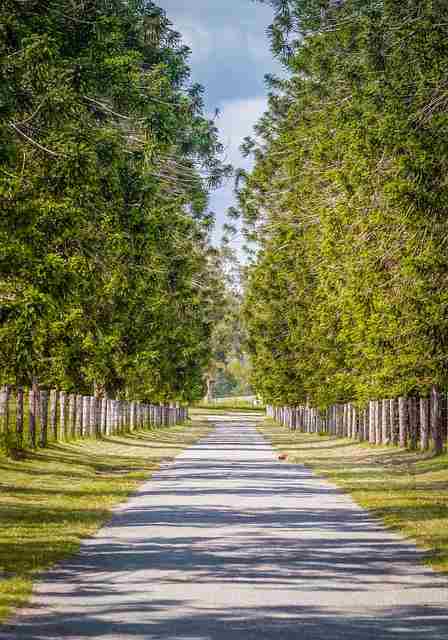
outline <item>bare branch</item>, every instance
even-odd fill
[[[36,141],[31,138],[17,127],[13,122],[9,122],[9,126],[21,136],[27,140],[31,144],[37,148],[51,156],[60,159],[61,155],[43,146]]]

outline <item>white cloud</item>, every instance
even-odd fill
[[[245,41],[245,34],[239,30],[230,25],[221,25],[217,27],[184,17],[176,19],[176,29],[181,33],[183,43],[187,45],[191,50],[190,64],[194,65],[206,62],[213,58],[220,57],[225,57],[241,50],[241,46]]]
[[[221,115],[217,122],[221,135],[221,139],[225,148],[225,161],[232,164],[235,168],[241,167],[249,169],[251,165],[251,161],[242,157],[239,148],[245,137],[253,134],[253,127],[267,109],[267,100],[265,96],[255,96],[251,98],[225,101],[221,108]],[[233,191],[233,178],[217,191],[212,193],[211,200],[211,208],[216,214],[217,224],[213,235],[215,243],[219,243],[222,232],[222,226],[226,219],[227,208],[235,204],[235,199]],[[242,242],[241,238],[233,240],[232,244],[237,248]]]
[[[192,51],[191,62],[197,63],[207,59],[212,51],[213,41],[212,34],[210,30],[202,26],[200,23],[180,18],[176,22],[175,28],[181,33],[183,43],[189,47]]]
[[[264,34],[261,35],[248,32],[247,37],[247,47],[250,57],[256,61],[262,61],[272,67],[272,54],[267,43],[267,36]]]
[[[221,115],[217,122],[217,125],[221,133],[221,139],[226,150],[226,161],[237,167],[242,166],[247,166],[247,162],[240,153],[239,148],[245,137],[253,134],[253,127],[267,108],[267,100],[265,96],[256,96],[246,99],[234,100],[224,102],[221,108]]]

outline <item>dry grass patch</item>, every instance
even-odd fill
[[[202,422],[195,422],[194,426],[174,427],[105,438],[101,441],[87,440],[64,444],[54,444],[46,449],[27,453],[24,459],[14,461],[0,456],[0,620],[4,620],[14,607],[24,604],[30,596],[33,580],[38,573],[65,557],[76,552],[82,539],[94,533],[109,519],[111,507],[123,501],[164,461],[171,460],[186,447],[208,432],[209,426]]]
[[[330,436],[293,432],[267,421],[259,425],[259,429],[272,443],[275,448],[286,453],[289,462],[303,464],[313,469],[316,473],[329,479],[353,496],[357,503],[370,510],[388,525],[416,541],[418,545],[428,551],[427,561],[435,569],[448,573],[448,454],[434,458],[431,454],[407,451],[390,446],[372,446]]]

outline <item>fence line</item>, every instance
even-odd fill
[[[0,435],[7,448],[44,447],[51,441],[57,442],[81,438],[99,438],[144,429],[181,424],[188,419],[188,408],[177,405],[157,405],[66,393],[58,390],[13,388],[5,386],[0,389]]]
[[[267,406],[267,415],[275,421],[292,430],[296,430],[306,433],[324,433],[338,437],[342,437],[377,445],[392,444],[403,448],[418,449],[425,451],[432,447],[436,453],[442,453],[447,437],[448,405],[447,396],[433,389],[429,397],[402,397],[393,399],[371,400],[365,408],[358,408],[353,403],[335,404],[324,410],[320,410],[307,405],[289,406]]]

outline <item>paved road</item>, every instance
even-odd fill
[[[81,553],[48,575],[39,586],[31,607],[0,635],[0,640],[153,640],[393,640],[448,639],[448,582],[421,565],[415,548],[384,529],[344,495],[303,468],[278,462],[271,448],[256,431],[249,419],[240,423],[222,420],[208,437],[186,451],[143,486],[139,494],[118,510],[109,525],[82,546]]]

